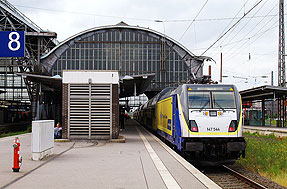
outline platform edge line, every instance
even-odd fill
[[[177,188],[181,189],[180,185],[179,185],[175,179],[171,174],[168,169],[167,169],[150,144],[138,127],[136,125],[136,130],[137,130],[145,146],[145,147],[149,154],[154,164],[162,179],[167,188],[173,189],[177,189]]]
[[[205,186],[208,188],[213,189],[217,189],[222,188],[219,186],[210,179],[205,175],[199,171],[192,165],[179,155],[175,152],[159,139],[147,130],[144,128],[146,132],[148,132],[152,137],[154,139],[170,154],[185,168],[200,182]]]

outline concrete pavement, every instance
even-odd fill
[[[12,161],[12,146],[14,137],[10,139],[0,139],[1,157],[6,157],[0,159],[0,188],[8,184],[7,188],[104,188],[157,188],[155,189],[167,188],[169,180],[165,181],[160,173],[161,172],[154,162],[154,154],[151,155],[144,144],[136,129],[137,126],[158,157],[157,161],[161,161],[180,188],[207,188],[200,179],[196,177],[166,150],[165,150],[161,144],[154,139],[142,128],[133,121],[126,125],[126,130],[120,134],[126,137],[126,143],[113,143],[102,141],[82,141],[55,143],[55,153],[60,155],[38,162],[30,160],[31,154],[31,133],[20,137],[21,143],[23,146],[22,154],[24,161],[19,173],[14,173],[11,171]],[[218,188],[218,186],[211,181],[211,188]],[[18,178],[15,183],[10,182]],[[195,174],[201,174],[200,172]]]
[[[15,136],[10,137],[0,138],[0,188],[10,183],[11,182],[24,176],[32,170],[36,169],[42,165],[46,163],[57,155],[63,152],[71,147],[73,143],[72,142],[62,143],[55,143],[54,151],[54,155],[41,161],[32,161],[31,158],[31,133],[27,133],[29,134],[20,135],[16,135],[18,136],[20,140],[20,145],[21,155],[23,159],[23,162],[19,173],[16,173],[12,172],[13,154],[13,149],[12,144],[13,146]]]
[[[248,131],[252,133],[257,132],[260,134],[266,135],[273,134],[278,137],[287,137],[287,128],[278,127],[272,126],[248,126],[244,125],[243,128],[244,130],[242,131],[248,132]]]

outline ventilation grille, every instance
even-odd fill
[[[110,85],[75,85],[70,84],[70,96],[69,103],[70,101],[69,112],[69,117],[70,121],[69,133],[71,138],[106,138],[110,138],[111,122],[111,100],[110,96],[111,94],[111,90]]]
[[[111,105],[110,100],[111,90],[109,85],[92,85],[91,88],[91,134],[92,136],[97,135],[110,135],[111,117]]]

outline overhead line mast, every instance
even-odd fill
[[[279,36],[278,61],[278,86],[284,87],[286,86],[286,82],[285,65],[285,41],[284,24],[284,0],[279,0]]]

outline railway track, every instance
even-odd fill
[[[203,170],[203,171],[206,175],[207,176],[221,187],[224,188],[252,188],[263,189],[268,188],[252,180],[237,172],[226,166],[221,166],[223,167],[209,168]]]

